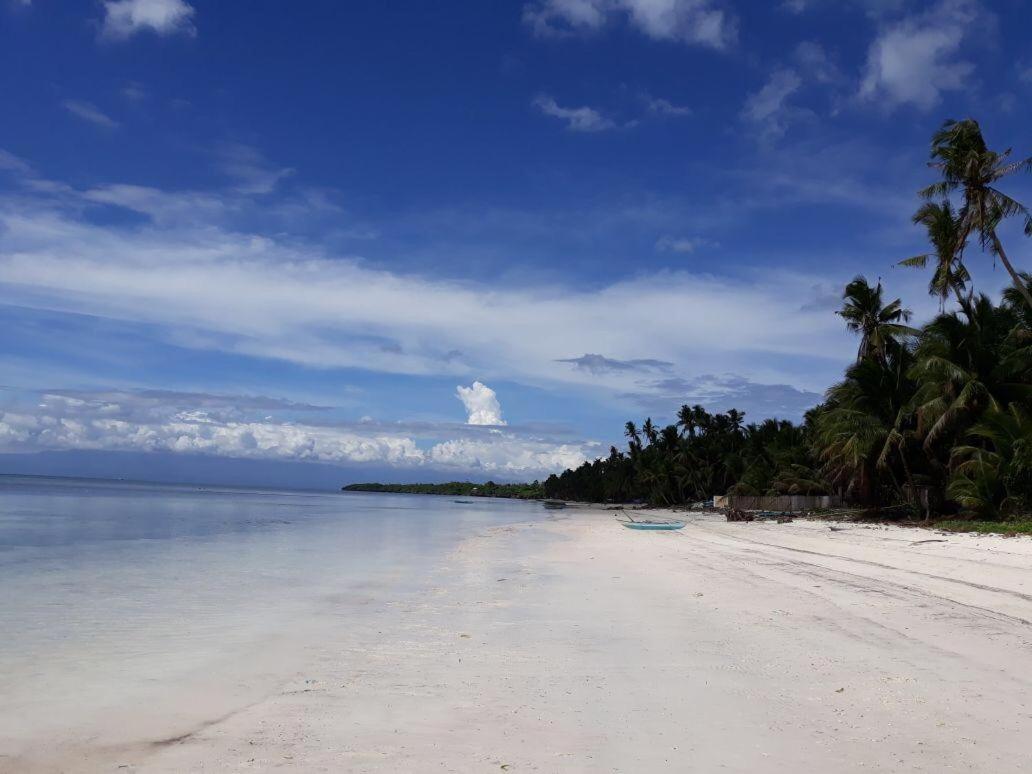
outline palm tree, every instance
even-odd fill
[[[658,438],[658,432],[649,416],[642,425],[642,432],[646,439],[649,441],[650,445],[656,443]]]
[[[987,146],[978,123],[971,118],[960,121],[948,120],[933,137],[930,166],[941,171],[942,179],[919,192],[925,198],[945,198],[955,191],[962,190],[964,202],[960,212],[961,232],[959,251],[970,234],[977,233],[983,249],[999,257],[1009,274],[1015,287],[1022,295],[1027,304],[1032,308],[1032,294],[1021,280],[1005,252],[996,232],[998,225],[1007,217],[1018,216],[1024,218],[1024,232],[1032,237],[1032,215],[1027,208],[995,187],[1002,178],[1019,171],[1032,171],[1032,157],[1017,161],[1008,161],[1013,150],[1008,149],[1001,153],[990,150]]]
[[[696,423],[693,409],[686,404],[683,404],[678,411],[677,416],[677,425],[682,428],[684,432],[689,438],[694,439],[695,437]]]
[[[906,494],[906,500],[913,505],[918,492],[913,472],[910,464],[909,451],[912,440],[916,438],[916,420],[912,405],[900,407],[892,427],[887,434],[877,462],[878,469],[891,470],[892,454],[894,450],[901,465],[907,485]],[[931,506],[930,501],[925,501],[929,508],[926,517],[930,517]]]
[[[883,306],[882,289],[881,283],[872,289],[865,277],[858,275],[847,285],[843,294],[844,306],[837,313],[845,319],[847,328],[860,336],[857,361],[871,358],[884,363],[890,346],[902,338],[917,334],[914,330],[901,323],[909,321],[912,314],[910,310],[902,308],[900,298]]]
[[[630,446],[640,446],[640,438],[639,433],[633,421],[627,421],[625,425],[625,435],[629,440]]]
[[[933,252],[918,255],[899,262],[901,266],[924,268],[930,259],[935,260],[935,270],[929,284],[929,294],[939,298],[941,310],[949,293],[953,292],[962,308],[966,306],[962,293],[971,277],[963,263],[964,240],[962,236],[963,229],[960,217],[955,213],[948,199],[939,203],[928,201],[913,215],[913,222],[925,226]]]
[[[831,483],[854,495],[865,504],[874,503],[883,484],[889,484],[898,492],[899,487],[891,467],[879,463],[886,445],[890,439],[900,411],[913,397],[913,385],[905,376],[911,356],[906,347],[895,347],[885,363],[869,358],[861,360],[847,370],[845,379],[828,390],[826,403],[813,418],[815,451],[822,463],[822,472]],[[879,473],[887,474],[890,480],[886,482],[880,479]]]
[[[632,464],[636,462],[641,450],[641,441],[638,429],[633,421],[627,421],[625,425],[625,435],[628,439],[628,444],[629,454]]]
[[[984,294],[970,303],[969,319],[963,320],[955,314],[942,314],[926,326],[915,354],[916,362],[907,375],[920,385],[915,400],[919,434],[923,435],[925,448],[929,453],[937,445],[952,438],[978,420],[986,410],[998,410],[1012,400],[1028,401],[1030,394],[1029,378],[1030,364],[1023,350],[1014,350],[1012,343],[1017,317],[1010,307],[995,307]]]
[[[732,431],[737,434],[741,432],[745,416],[745,413],[733,408],[726,412],[729,419],[729,423]]]
[[[951,457],[953,472],[948,491],[964,508],[988,516],[997,516],[1020,507],[1027,507],[1032,493],[1032,420],[1027,410],[1016,403],[1011,403],[1006,409],[990,411],[968,433],[971,444],[954,447]]]
[[[1032,340],[1032,309],[1025,304],[1024,295],[1017,288],[1011,286],[1004,289],[1002,294],[1005,305],[1015,312],[1022,321],[1022,329],[1015,331],[1016,335],[1026,343]],[[1032,276],[1027,272],[1019,272],[1019,276],[1027,289],[1032,290]]]

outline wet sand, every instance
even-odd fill
[[[821,522],[727,524],[712,516],[695,517],[682,532],[645,533],[622,529],[607,512],[568,508],[549,521],[491,528],[470,537],[410,595],[396,599],[369,591],[362,601],[368,614],[323,628],[265,694],[227,711],[207,714],[203,688],[192,697],[190,723],[180,713],[165,729],[115,729],[100,743],[61,740],[17,758],[0,758],[3,771],[236,771],[287,767],[303,771],[412,772],[536,771],[563,772],[1032,771],[1032,539],[939,534],[891,527],[854,527],[833,531]]]

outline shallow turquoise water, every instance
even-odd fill
[[[418,588],[459,540],[491,526],[546,517],[540,504],[488,499],[460,505],[445,497],[274,491],[28,477],[0,476],[0,689],[0,727],[18,739],[80,723],[65,695],[72,691],[84,717],[145,701],[177,683],[255,685],[261,656],[279,646],[283,662],[322,626],[344,626],[368,613],[369,605],[400,598]]]

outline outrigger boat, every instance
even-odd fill
[[[680,530],[686,526],[686,522],[674,520],[660,521],[650,520],[634,521],[633,519],[629,521],[620,521],[623,526],[630,529],[643,530]]]

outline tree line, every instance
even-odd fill
[[[1020,219],[1026,236],[1032,236],[1030,210],[998,187],[1003,178],[1032,171],[1032,157],[1013,161],[1010,151],[990,150],[976,120],[947,121],[933,136],[929,165],[939,178],[920,192],[921,203],[912,220],[928,235],[928,252],[900,261],[900,265],[930,270],[929,293],[940,300],[940,313],[920,328],[910,327],[911,313],[899,299],[885,301],[881,285],[859,275],[846,285],[839,315],[858,339],[857,358],[801,423],[772,419],[747,424],[743,412],[710,413],[701,406],[682,406],[674,423],[660,428],[651,421],[625,424],[626,450],[611,447],[609,455],[547,479],[543,485],[546,497],[595,502],[640,500],[659,505],[679,505],[707,499],[716,494],[836,494],[861,507],[927,515],[954,513],[993,520],[1032,510],[1032,277],[1015,269],[997,231],[1006,219]],[[1012,282],[998,303],[974,289],[966,263],[971,247],[1004,266]]]

